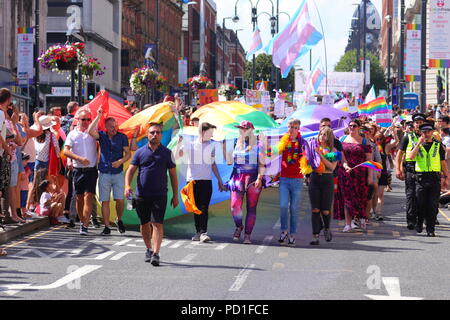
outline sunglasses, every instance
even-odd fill
[[[91,121],[91,119],[89,118],[83,118],[85,119],[80,119],[80,121]]]

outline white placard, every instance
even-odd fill
[[[34,35],[27,33],[25,34],[17,34],[17,71],[18,79],[27,83],[29,78],[33,78],[34,62],[33,58],[34,56],[33,43],[34,45]]]
[[[428,2],[430,7],[429,26],[430,30],[429,35],[429,60],[450,60],[450,0],[433,0]]]
[[[405,76],[421,76],[421,29],[414,30],[417,25],[413,25],[411,30],[406,30],[406,39],[405,62]],[[421,28],[419,26],[416,28]]]

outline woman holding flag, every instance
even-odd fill
[[[361,228],[365,229],[367,216],[366,210],[368,195],[368,186],[373,184],[373,174],[365,167],[356,167],[367,161],[371,161],[372,157],[371,148],[366,139],[360,136],[361,122],[355,119],[349,123],[349,135],[341,138],[346,162],[343,166],[339,166],[338,173],[339,184],[336,194],[336,200],[334,203],[334,218],[342,220],[344,217],[346,224],[342,232],[350,232],[357,227],[352,219],[356,218],[360,218],[361,222]]]

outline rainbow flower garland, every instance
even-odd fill
[[[324,158],[331,162],[340,161],[343,155],[339,152],[330,152],[330,148],[324,148],[321,146],[318,148],[320,149],[322,153]],[[307,157],[303,157],[300,161],[300,170],[303,175],[307,175],[313,172],[313,170],[307,159]],[[321,174],[325,172],[325,165],[322,159],[318,168],[314,170],[317,173]]]
[[[300,152],[301,150],[300,145],[301,135],[299,132],[298,134],[294,144],[290,141],[289,136],[289,134],[285,134],[281,139],[278,145],[279,152],[280,154],[286,150],[288,153],[287,157],[287,161],[289,165],[295,164],[298,160],[301,153]]]

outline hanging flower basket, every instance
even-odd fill
[[[105,74],[104,70],[106,70],[106,67],[102,67],[100,62],[99,62],[97,58],[94,58],[90,56],[87,56],[85,60],[81,63],[81,69],[82,75],[86,77],[86,79],[92,80],[94,76],[94,72],[96,76],[101,76]]]
[[[43,68],[46,69],[58,72],[59,71],[64,71],[75,70],[80,62],[85,58],[83,51],[85,46],[84,43],[70,43],[68,44],[58,45],[52,46],[42,53],[38,60]]]
[[[156,81],[156,89],[161,92],[167,93],[170,89],[168,83],[168,79],[164,76],[160,74],[157,78]]]
[[[226,96],[228,100],[230,100],[232,96],[236,95],[236,93],[238,89],[237,87],[231,84],[222,84],[219,88],[218,92],[220,96],[221,95]]]
[[[208,77],[197,75],[187,80],[187,84],[196,92],[201,89],[212,89],[214,86],[211,79],[208,78]]]
[[[150,88],[154,88],[157,84],[157,80],[160,75],[160,73],[155,70],[150,68],[146,66],[147,67],[138,68],[134,70],[130,78],[130,86],[134,93],[142,95],[146,94]]]

